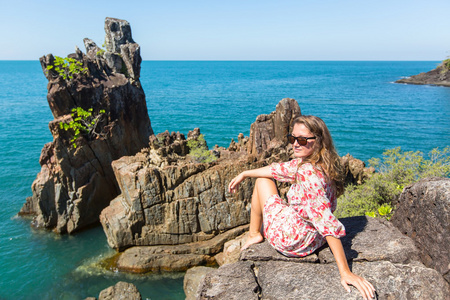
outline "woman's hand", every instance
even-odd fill
[[[228,192],[230,193],[234,193],[237,192],[238,189],[240,184],[246,177],[244,176],[244,172],[241,173],[230,181],[228,188]]]
[[[374,298],[375,290],[375,289],[372,284],[365,279],[359,276],[354,274],[351,272],[341,275],[341,283],[343,286],[347,291],[347,292],[351,292],[351,290],[349,286],[348,287],[349,284],[357,288],[365,300],[366,299],[370,299]]]
[[[365,300],[374,298],[375,290],[372,284],[365,279],[352,273],[349,268],[341,241],[339,239],[332,236],[326,236],[325,238],[335,258],[341,277],[341,283],[348,292],[352,291],[348,285],[352,285],[358,289]]]

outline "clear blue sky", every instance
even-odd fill
[[[28,0],[0,0],[0,21],[1,35],[0,60],[37,60],[40,56],[50,53],[63,56],[73,52],[76,45],[84,52],[83,38],[89,37],[101,46],[104,40],[104,19],[109,16],[130,21],[134,40],[141,45],[141,54],[144,60],[442,60],[450,55],[450,0],[365,0],[229,0],[225,1],[211,0],[106,1]]]

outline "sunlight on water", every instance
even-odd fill
[[[380,157],[385,149],[401,146],[405,150],[429,151],[433,148],[450,145],[450,88],[427,86],[402,85],[391,83],[400,78],[430,70],[436,66],[436,62],[182,62],[144,61],[142,65],[141,82],[146,94],[149,114],[154,132],[179,131],[185,134],[197,126],[204,133],[209,146],[226,146],[242,132],[248,137],[250,125],[258,115],[271,113],[282,98],[288,97],[297,99],[303,114],[314,114],[323,118],[331,130],[340,155],[348,153],[366,161],[372,157]],[[31,193],[31,184],[40,170],[39,161],[40,152],[44,144],[53,140],[47,125],[53,118],[46,99],[46,82],[38,61],[18,62],[0,60],[0,109],[3,113],[0,119],[0,215],[0,262],[2,277],[0,284],[0,299],[83,299],[89,296],[98,297],[99,292],[120,280],[135,283],[144,299],[184,299],[183,286],[183,273],[165,273],[138,275],[120,273],[104,269],[101,261],[115,253],[108,246],[101,227],[69,236],[58,236],[51,232],[31,228],[29,219],[15,217],[27,198]]]

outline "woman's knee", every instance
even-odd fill
[[[275,183],[273,179],[265,178],[257,178],[257,179],[255,183],[255,188],[260,196],[267,197],[272,196],[270,195],[278,194],[278,191]]]

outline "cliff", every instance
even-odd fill
[[[421,85],[430,85],[445,86],[450,87],[450,60],[445,60],[435,69],[428,72],[421,73],[410,77],[401,79],[396,81],[396,83],[414,84]]]
[[[61,59],[50,54],[40,58],[43,71],[49,82],[47,98],[54,120],[48,124],[54,140],[44,146],[40,158],[41,170],[32,185],[32,196],[27,199],[19,214],[24,215],[35,215],[32,224],[37,227],[52,229],[58,233],[71,233],[99,222],[99,214],[119,193],[119,186],[115,178],[111,162],[123,156],[135,154],[148,145],[148,139],[153,133],[148,115],[144,92],[139,81],[141,57],[139,45],[132,40],[130,26],[127,21],[109,18],[105,18],[105,38],[106,50],[101,49],[91,40],[85,38],[86,55],[78,49],[65,60],[67,65],[62,65]],[[71,121],[79,122],[80,115],[74,115],[73,110],[78,108],[88,111],[98,117],[96,127],[91,131],[82,133],[75,141],[71,141],[75,133],[75,129],[65,130],[64,125],[69,126]]]

